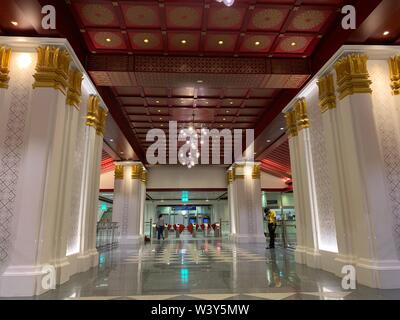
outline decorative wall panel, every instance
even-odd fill
[[[389,71],[387,62],[382,60],[378,60],[368,62],[368,68],[372,82],[373,98],[375,121],[377,129],[381,152],[384,166],[388,198],[390,202],[391,212],[393,219],[393,234],[396,244],[397,251],[400,258],[400,124],[399,126],[400,112],[398,106],[400,102],[400,98],[391,94]]]
[[[331,181],[329,174],[327,162],[327,153],[325,144],[323,124],[319,106],[318,91],[316,85],[314,89],[307,98],[308,108],[310,123],[310,140],[312,153],[316,193],[318,212],[318,222],[319,228],[318,232],[319,244],[319,249],[334,252],[338,252],[336,233],[336,229],[333,204]]]

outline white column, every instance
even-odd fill
[[[367,55],[348,55],[337,62],[335,66],[340,101],[337,108],[341,120],[340,125],[343,139],[342,152],[346,164],[345,169],[345,181],[348,186],[348,192],[351,200],[349,208],[356,223],[352,225],[351,238],[357,257],[357,278],[360,283],[373,287],[382,288],[400,288],[400,265],[393,227],[394,223],[385,178],[385,172],[374,115],[374,108],[378,108],[379,99],[374,101],[371,89],[367,66]],[[379,76],[374,80],[381,81]]]
[[[143,228],[142,224],[144,223],[144,206],[146,194],[145,189],[145,178],[146,174],[142,172],[146,170],[142,164],[137,162],[118,162],[116,168],[116,175],[119,178],[115,179],[114,196],[114,208],[113,210],[115,221],[119,223],[120,227],[121,236],[120,240],[121,244],[136,244],[143,241]]]
[[[263,231],[263,219],[261,199],[260,164],[252,163],[240,164],[236,163],[232,166],[233,174],[233,184],[232,182],[234,207],[235,209],[234,222],[236,231],[233,237],[238,242],[245,242],[252,243],[258,242],[265,243],[266,240]]]

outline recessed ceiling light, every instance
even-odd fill
[[[383,34],[385,36],[389,35],[390,33],[390,31],[384,31]]]
[[[106,38],[106,42],[111,42],[111,39],[110,38]]]
[[[220,127],[223,127],[223,124],[221,124]]]
[[[203,83],[203,80],[197,80],[197,83]]]
[[[297,45],[296,42],[292,42],[291,45],[292,46],[296,46]]]
[[[184,39],[182,40],[181,41],[182,44],[186,44],[188,42]]]
[[[233,105],[233,101],[230,101],[230,105]]]
[[[257,40],[254,44],[256,45],[254,46],[259,46],[260,44],[259,40],[258,42]]]
[[[11,24],[15,26],[18,26],[18,22],[16,21],[11,21]]]
[[[158,100],[156,100],[156,104],[159,104],[161,102]]]
[[[227,110],[226,109],[226,113],[229,113],[231,111]]]
[[[109,139],[110,142],[114,142],[114,139],[110,138],[112,139]]]
[[[161,116],[159,119],[162,120]]]
[[[270,143],[271,141],[272,140],[267,140],[267,143]]]
[[[226,118],[223,118],[223,121],[226,121]]]
[[[124,154],[123,150],[122,152],[121,150],[120,154]]]
[[[282,127],[279,129],[282,130],[282,131],[286,129]]]
[[[218,42],[219,45],[223,45],[224,43],[224,41],[220,40]]]
[[[163,127],[163,124],[161,124],[161,127]]]
[[[162,111],[159,109],[158,112],[159,113]]]
[[[145,43],[149,43],[149,38],[148,40],[147,38],[143,40],[144,42]]]

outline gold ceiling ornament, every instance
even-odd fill
[[[348,96],[358,93],[372,93],[371,86],[372,82],[369,78],[367,66],[368,57],[364,54],[351,54],[340,59],[335,63],[334,67],[336,71],[337,75],[337,83],[339,95],[339,99],[341,100]]]
[[[310,123],[307,111],[307,104],[306,99],[302,98],[297,101],[295,105],[295,111],[297,130],[299,131],[303,129],[306,129],[310,127]]]
[[[323,113],[329,110],[337,108],[336,107],[336,99],[334,83],[333,75],[332,74],[328,74],[328,75],[321,77],[317,83],[317,84],[319,88],[319,104],[321,112]]]
[[[9,75],[10,69],[11,52],[11,48],[7,48],[3,46],[1,47],[0,48],[0,88],[7,89],[8,87],[9,82],[10,78]]]
[[[233,170],[228,170],[227,173],[227,183],[228,185],[232,183],[234,179],[233,172]]]
[[[120,180],[124,179],[124,166],[122,165],[115,165],[114,175],[116,180]]]
[[[37,48],[38,59],[36,67],[36,72],[33,76],[35,80],[32,88],[53,88],[60,91],[64,94],[66,94],[68,86],[69,70],[71,59],[69,54],[67,50],[56,47],[45,46]]]
[[[393,95],[400,95],[400,54],[389,59],[390,76],[391,84],[392,91]]]
[[[254,164],[253,167],[252,174],[252,178],[255,179],[260,179],[261,175],[261,168],[260,164]]]
[[[295,110],[293,110],[285,113],[286,125],[288,136],[290,138],[296,137],[298,134],[297,123]]]
[[[69,86],[68,88],[66,101],[68,106],[73,106],[79,110],[79,105],[81,101],[81,87],[83,79],[83,75],[79,70],[75,69],[70,69],[69,74]]]
[[[147,183],[148,178],[148,174],[147,170],[146,170],[143,168],[142,167],[141,174],[140,178],[142,182]]]
[[[96,134],[100,136],[104,136],[105,129],[106,125],[106,121],[108,114],[107,110],[99,106],[97,114],[98,116],[96,124]]]
[[[100,100],[98,96],[94,95],[90,95],[88,101],[87,112],[86,121],[86,125],[90,127],[96,128],[96,132],[97,131],[99,116],[100,104]]]
[[[135,164],[133,165],[132,166],[132,173],[131,175],[132,179],[141,179],[142,171],[143,169],[141,164]]]

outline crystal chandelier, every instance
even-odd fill
[[[185,145],[180,149],[179,158],[179,162],[183,165],[187,166],[189,169],[193,167],[197,164],[200,157],[198,142],[199,135],[197,130],[194,127],[194,112],[193,115],[193,121],[189,128],[185,129],[181,129],[179,133],[179,140],[185,140]],[[204,143],[204,136],[208,135],[208,130],[202,128],[200,131],[200,144],[203,145]]]
[[[218,2],[222,2],[227,6],[229,7],[233,5],[235,0],[215,0]]]

